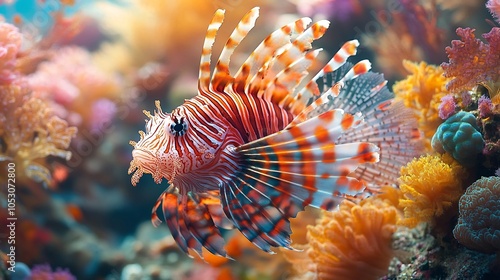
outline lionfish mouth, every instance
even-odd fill
[[[155,183],[159,184],[162,180],[161,176],[161,172],[159,170],[159,165],[154,154],[147,150],[136,147],[132,153],[133,158],[131,162],[130,161],[130,166],[128,170],[128,174],[133,174],[131,180],[132,185],[135,187],[144,173],[151,173],[155,182]]]

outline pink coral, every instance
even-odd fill
[[[455,113],[456,105],[453,95],[449,94],[441,98],[441,102],[439,106],[438,107],[439,113],[438,113],[440,118],[445,120]]]
[[[480,117],[483,118],[489,117],[492,113],[493,107],[492,101],[487,97],[483,95],[483,96],[480,97],[478,101],[478,109]]]
[[[49,265],[45,264],[43,265],[38,265],[34,266],[31,272],[31,275],[26,279],[31,280],[41,279],[68,280],[76,280],[76,277],[75,277],[66,269],[57,268],[54,272]]]
[[[21,45],[22,37],[17,28],[10,24],[3,22],[0,18],[0,84],[7,84],[11,82],[16,78],[15,69],[16,57],[20,49]]]
[[[66,47],[61,49],[50,60],[40,64],[37,71],[28,77],[30,85],[33,90],[35,96],[49,101],[54,112],[60,117],[66,120],[72,124],[91,129],[102,125],[102,120],[96,118],[95,111],[88,108],[94,108],[99,100],[105,99],[110,102],[117,99],[119,91],[119,83],[116,77],[103,72],[95,66],[92,62],[90,54],[84,49],[76,47]],[[107,113],[106,119],[110,120],[113,113],[117,110],[113,109]]]
[[[464,90],[470,90],[479,83],[484,82],[490,82],[494,83],[499,80],[500,74],[500,58],[498,54],[500,51],[500,28],[494,26],[490,32],[482,35],[487,43],[484,43],[475,37],[474,32],[476,30],[469,28],[458,28],[456,32],[461,38],[461,40],[453,40],[450,46],[445,49],[449,59],[449,63],[442,63],[445,77],[454,77],[446,86],[448,90],[453,91],[460,92]]]
[[[117,107],[114,102],[105,98],[103,98],[96,101],[92,106],[92,114],[90,122],[91,124],[90,131],[102,131],[104,125],[109,125],[117,111]]]

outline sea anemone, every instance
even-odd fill
[[[453,231],[454,236],[460,243],[469,248],[485,253],[491,253],[500,252],[500,204],[497,202],[500,201],[500,177],[483,177],[471,185],[460,199],[459,206],[459,214],[458,222]]]
[[[448,94],[441,98],[441,103],[438,108],[439,112],[439,117],[444,120],[445,120],[455,113],[456,105],[454,98],[452,94]]]
[[[485,142],[477,124],[474,115],[468,112],[461,111],[447,119],[444,123],[439,126],[435,134],[432,138],[432,146],[434,150],[440,153],[446,152],[453,156],[459,163],[465,166],[470,167],[476,164],[478,156],[482,151],[485,145]]]
[[[478,107],[479,115],[481,118],[485,118],[489,117],[492,113],[493,109],[493,105],[490,99],[484,95],[480,97],[478,101]]]
[[[406,70],[411,73],[407,78],[396,83],[393,88],[397,100],[403,100],[405,105],[415,111],[419,121],[419,128],[423,133],[426,140],[425,145],[429,151],[431,147],[429,139],[433,136],[437,128],[443,121],[439,116],[439,106],[441,99],[449,93],[446,89],[446,84],[449,80],[442,76],[443,70],[440,66],[429,65],[424,62],[416,63],[405,60],[403,64]]]
[[[410,162],[401,169],[400,188],[404,198],[400,199],[400,206],[404,212],[404,219],[399,224],[410,227],[414,227],[422,222],[432,222],[436,216],[440,216],[457,201],[462,193],[461,179],[464,175],[464,171],[462,167],[448,155],[429,155],[423,156]]]
[[[315,226],[308,226],[308,245],[299,248],[306,249],[308,259],[304,259],[303,253],[287,252],[287,257],[292,263],[299,279],[306,277],[317,279],[377,279],[386,274],[391,260],[394,256],[394,252],[391,247],[392,235],[396,230],[396,224],[400,217],[399,212],[395,207],[383,200],[373,197],[363,201],[358,205],[350,201],[346,200],[341,203],[337,212],[323,212],[322,216]]]

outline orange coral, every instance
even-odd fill
[[[430,140],[436,131],[437,127],[444,121],[438,115],[438,107],[441,102],[441,98],[450,93],[446,89],[446,84],[449,80],[443,76],[443,70],[440,66],[430,65],[424,62],[416,63],[405,60],[403,65],[410,74],[406,79],[396,82],[393,88],[397,100],[403,100],[405,105],[415,111],[419,122],[419,128],[423,133],[426,148],[430,151],[431,147]]]
[[[429,155],[423,156],[410,162],[405,166],[401,168],[400,188],[405,197],[400,200],[400,205],[404,210],[404,219],[400,221],[400,224],[411,227],[414,227],[422,222],[432,222],[435,217],[443,214],[446,209],[457,203],[459,198],[462,193],[462,185],[461,181],[466,171],[452,158],[447,154],[441,155]]]
[[[384,200],[373,197],[363,201],[358,205],[346,200],[341,203],[338,212],[328,212],[324,211],[322,217],[315,226],[308,226],[308,238],[307,251],[308,259],[296,252],[287,252],[287,259],[293,263],[295,268],[300,275],[299,279],[309,278],[314,279],[377,279],[387,273],[389,264],[394,255],[391,245],[392,235],[396,230],[396,224],[399,219],[399,213],[397,209]]]

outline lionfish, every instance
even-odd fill
[[[144,132],[139,130],[140,142],[131,141],[133,159],[130,164],[131,182],[135,187],[143,173],[150,173],[157,185],[165,178],[170,186],[161,194],[152,210],[152,222],[156,226],[161,222],[156,213],[160,205],[166,222],[176,243],[187,255],[191,248],[201,256],[203,247],[213,254],[227,257],[221,229],[237,228],[245,237],[262,250],[273,254],[272,247],[284,247],[292,250],[290,220],[307,206],[331,210],[343,199],[357,199],[367,195],[367,183],[376,184],[395,181],[400,167],[419,151],[412,143],[413,125],[402,104],[392,104],[392,96],[382,75],[369,72],[370,62],[363,60],[353,65],[345,61],[355,53],[359,44],[357,40],[346,42],[327,64],[308,82],[303,82],[321,49],[312,50],[312,42],[324,34],[330,23],[324,19],[309,26],[311,19],[301,18],[274,31],[258,45],[234,75],[229,72],[229,61],[235,49],[254,26],[259,13],[259,8],[253,8],[242,19],[229,37],[212,72],[210,62],[213,44],[224,17],[224,10],[217,10],[208,28],[203,47],[200,65],[197,95],[169,113],[163,112],[157,100],[154,115],[144,110],[148,118]]]

